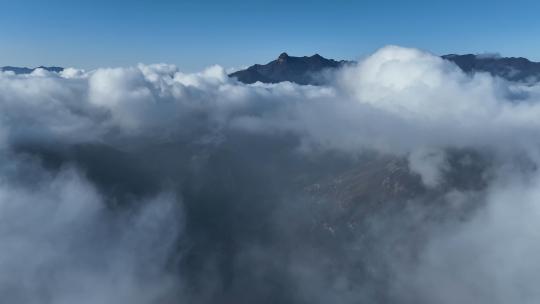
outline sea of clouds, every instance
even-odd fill
[[[539,303],[540,201],[540,84],[512,83],[485,73],[465,74],[451,62],[418,49],[386,46],[358,63],[331,73],[331,81],[325,86],[304,86],[291,83],[245,85],[227,76],[226,70],[216,65],[198,73],[183,73],[175,66],[163,64],[86,71],[69,68],[58,74],[39,69],[28,75],[0,72],[0,298],[11,303],[375,303]],[[417,176],[431,196],[405,197],[381,205],[392,205],[392,211],[382,207],[362,215],[363,228],[342,233],[324,234],[318,230],[325,217],[339,207],[328,197],[321,207],[304,190],[304,186],[361,165],[364,153],[404,160],[412,176]],[[474,152],[483,162],[480,187],[460,189],[446,174],[453,170],[452,153]],[[462,216],[436,211],[457,208]]]

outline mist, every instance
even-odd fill
[[[537,260],[540,236],[539,173],[540,83],[515,83],[484,73],[466,74],[449,61],[419,49],[386,46],[356,63],[320,77],[331,78],[324,87],[289,83],[247,85],[228,77],[225,69],[216,65],[197,73],[184,73],[173,65],[159,64],[86,71],[72,68],[56,73],[38,69],[27,76],[0,71],[0,296],[9,303],[373,303],[539,303]]]

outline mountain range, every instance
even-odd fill
[[[42,69],[46,70],[50,72],[54,72],[58,73],[64,70],[65,69],[61,67],[53,66],[49,67],[41,66],[35,68],[21,67],[7,66],[3,66],[5,67],[0,67],[0,71],[5,72],[10,71],[15,73],[16,74],[29,74],[36,70],[37,69]]]
[[[246,69],[233,72],[229,76],[247,84],[252,84],[257,82],[268,83],[276,83],[288,81],[304,85],[320,85],[325,83],[328,79],[327,75],[344,65],[355,64],[355,61],[327,59],[318,54],[299,57],[291,56],[284,52],[274,60],[264,64],[255,64]],[[540,79],[540,62],[534,62],[522,57],[503,57],[494,55],[472,54],[448,54],[440,57],[452,62],[467,73],[486,72],[510,81],[525,82],[533,82]],[[17,74],[28,74],[37,69],[43,69],[52,72],[61,72],[65,68],[54,66],[49,67],[41,66],[35,68],[7,66],[0,67],[0,71],[11,71]]]
[[[290,56],[286,53],[282,53],[278,58],[264,65],[256,64],[245,69],[230,74],[229,76],[237,79],[241,82],[249,84],[257,82],[268,83],[275,83],[287,81],[303,84],[319,85],[324,83],[326,78],[326,74],[344,65],[356,63],[353,61],[338,61],[331,59],[327,59],[317,54],[309,57],[308,56],[298,57]],[[522,57],[504,57],[489,55],[483,55],[467,54],[463,55],[449,54],[440,57],[446,60],[451,61],[467,73],[486,72],[498,77],[513,81],[524,82],[540,80],[540,62],[534,62]]]

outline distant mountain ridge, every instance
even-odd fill
[[[282,53],[278,58],[266,64],[256,64],[245,69],[229,74],[229,77],[235,78],[239,81],[248,84],[252,84],[256,82],[269,83],[276,83],[288,81],[304,85],[323,85],[326,80],[325,73],[333,71],[345,65],[356,63],[353,61],[328,59],[318,54],[307,56],[297,57]],[[531,82],[540,81],[540,62],[535,62],[523,57],[502,57],[494,55],[456,54],[448,54],[440,57],[454,63],[466,73],[487,72],[494,76],[500,77],[510,81],[525,82]],[[11,71],[17,74],[29,74],[38,69],[59,73],[65,69],[57,66],[40,66],[36,68],[5,66],[0,67],[0,71]]]
[[[286,53],[281,53],[278,58],[264,65],[256,64],[244,70],[238,71],[228,75],[235,78],[244,83],[250,84],[255,82],[272,83],[276,83],[286,81],[294,82],[302,85],[312,84],[316,85],[324,82],[319,75],[326,70],[333,70],[351,62],[345,61],[338,61],[331,59],[327,59],[318,54],[311,56],[296,57],[290,56]]]
[[[487,72],[493,75],[512,81],[536,81],[540,80],[540,62],[534,62],[522,57],[508,57],[492,56],[468,54],[462,55],[450,54],[448,55],[441,56],[442,58],[453,62],[465,72],[469,73],[482,72]]]
[[[298,57],[290,56],[286,53],[282,53],[277,59],[263,65],[256,64],[245,69],[229,74],[229,76],[235,78],[241,82],[251,84],[256,82],[269,83],[275,83],[288,81],[304,85],[320,85],[325,83],[324,72],[334,70],[347,64],[354,64],[354,61],[336,60],[324,58],[318,54],[308,57],[309,56]],[[521,82],[536,81],[540,80],[540,62],[534,62],[522,57],[504,57],[489,55],[482,55],[466,54],[464,55],[452,54],[440,56],[446,60],[451,61],[467,73],[486,72],[498,77],[513,81]]]
[[[15,73],[16,74],[29,74],[36,70],[37,69],[42,69],[46,70],[50,72],[54,72],[58,73],[63,71],[64,69],[65,68],[54,66],[48,67],[44,66],[40,66],[35,68],[21,67],[7,66],[3,66],[5,67],[0,67],[0,70],[3,72],[10,71]]]

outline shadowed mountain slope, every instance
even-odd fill
[[[286,53],[282,53],[278,58],[264,65],[257,64],[250,67],[245,70],[238,71],[228,75],[235,78],[242,82],[250,84],[258,81],[265,83],[276,83],[285,81],[289,81],[304,85],[309,84],[315,85],[324,83],[323,78],[321,74],[326,70],[331,70],[342,66],[348,63],[347,61],[338,61],[331,59],[326,59],[318,54],[308,57],[309,56],[298,57],[290,56]]]

